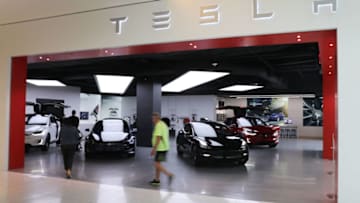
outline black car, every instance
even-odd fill
[[[177,151],[179,156],[181,156],[185,153],[190,155],[195,165],[197,165],[207,160],[227,160],[236,161],[240,164],[244,164],[248,161],[249,155],[248,145],[244,139],[235,135],[225,124],[209,121],[203,122],[192,122],[184,125],[184,129],[179,132],[176,140],[177,144]]]
[[[115,119],[105,119],[97,122],[88,136],[87,136],[85,144],[85,152],[87,157],[94,155],[99,152],[120,152],[127,155],[131,157],[135,155],[136,141],[135,135],[131,132],[128,124],[125,120],[119,119]]]

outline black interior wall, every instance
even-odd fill
[[[140,146],[151,147],[151,140],[153,127],[152,120],[152,113],[155,112],[161,113],[161,84],[153,81],[147,80],[137,81],[137,94],[136,92],[137,98],[137,126],[138,130],[137,139],[137,145]]]

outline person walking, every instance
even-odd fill
[[[168,180],[170,185],[174,177],[174,175],[168,171],[167,170],[164,166],[162,166],[161,162],[165,162],[167,153],[170,147],[169,144],[169,129],[166,124],[162,121],[159,113],[153,113],[152,118],[153,123],[154,125],[154,129],[152,137],[152,148],[151,155],[152,157],[153,155],[155,164],[154,163],[156,173],[155,174],[155,178],[149,183],[154,186],[159,186],[160,184],[160,176],[161,172],[168,176]]]
[[[77,127],[74,126],[72,122],[69,118],[65,118],[62,123],[62,126],[60,132],[60,141],[61,149],[63,157],[65,173],[68,179],[72,178],[72,168],[74,157],[77,147],[79,143],[79,136]]]
[[[73,126],[75,126],[78,130],[80,120],[79,117],[76,116],[76,111],[74,110],[72,110],[72,115],[68,118]]]

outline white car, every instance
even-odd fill
[[[28,147],[41,147],[42,151],[48,151],[49,147],[51,143],[55,143],[59,140],[60,124],[54,116],[50,115],[43,115],[35,114],[37,115],[29,116],[26,122],[25,131],[25,145],[28,150]]]

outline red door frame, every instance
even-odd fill
[[[335,159],[337,153],[333,154],[333,147],[335,147],[337,138],[337,133],[336,129],[337,125],[336,115],[337,105],[336,101],[337,89],[337,53],[336,42],[337,34],[336,30],[291,33],[242,37],[188,41],[182,42],[156,44],[105,49],[102,49],[54,54],[39,55],[24,57],[13,57],[12,62],[11,90],[10,125],[9,167],[10,170],[24,167],[24,131],[25,109],[26,81],[27,63],[68,60],[126,55],[144,54],[149,53],[163,53],[170,52],[222,48],[239,47],[260,46],[317,42],[319,45],[320,53],[319,57],[322,65],[323,79],[323,103],[324,107],[323,111],[323,158],[328,159]]]

